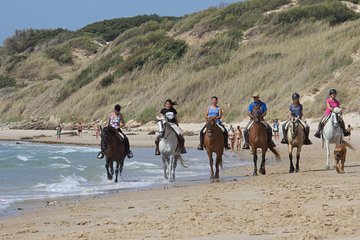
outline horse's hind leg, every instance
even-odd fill
[[[265,165],[265,157],[267,149],[262,149],[262,161],[261,163],[259,172],[264,175],[266,174]]]
[[[222,156],[221,154],[217,154],[216,159],[216,170],[214,178],[217,179],[219,178],[219,172],[220,164]]]
[[[112,164],[109,158],[107,158],[106,161],[105,167],[107,171],[107,174],[108,180],[112,180],[113,176],[113,171]],[[109,169],[110,167],[110,171]]]
[[[162,156],[163,163],[164,177],[167,181],[168,180],[167,167],[167,162],[166,158]]]
[[[293,173],[295,170],[293,163],[293,154],[292,156],[293,149],[291,145],[289,145],[289,158],[290,164],[289,173]]]
[[[119,167],[120,163],[119,165],[119,161],[116,162],[115,176],[115,180],[116,184],[118,181]]]
[[[208,151],[208,155],[210,167],[210,178],[211,180],[214,176],[213,165],[213,160],[212,153],[209,153]]]

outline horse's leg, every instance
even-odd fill
[[[293,160],[292,162],[293,158],[292,151],[293,153],[293,147],[290,143],[288,146],[289,156],[290,164],[289,173],[293,173],[295,169],[294,170]],[[289,139],[288,141],[290,141]]]
[[[210,167],[210,179],[212,179],[214,175],[213,166],[213,159],[212,154],[211,152],[207,152],[208,154],[209,161]]]
[[[265,159],[267,148],[263,148],[262,151],[262,159],[259,172],[264,175],[266,174],[265,165]]]
[[[327,160],[326,165],[326,169],[330,169],[330,164],[329,160],[330,156],[330,144],[328,140],[325,141],[326,145],[326,154]]]
[[[164,177],[167,181],[168,180],[167,169],[167,159],[162,155],[163,165],[164,173]]]
[[[117,161],[116,162],[115,177],[115,181],[117,184],[118,180],[119,168],[120,165],[119,160]]]
[[[219,177],[219,168],[222,156],[222,155],[217,153],[216,156],[216,170],[214,178],[218,179]]]
[[[253,176],[256,176],[257,174],[257,157],[258,159],[257,155],[256,148],[251,149],[253,150],[253,155],[254,169]]]
[[[299,172],[300,171],[299,167],[299,163],[301,150],[301,146],[298,146],[297,149],[296,160],[297,158],[296,167],[296,172]]]
[[[175,171],[174,167],[175,163],[174,164],[175,160],[175,158],[176,157],[172,156],[170,158],[169,168],[169,172],[170,182],[176,181],[175,180]]]
[[[110,158],[106,157],[106,162],[105,167],[107,171],[107,174],[108,180],[112,180],[112,175],[110,171],[109,172],[109,168],[113,168],[112,167],[110,164],[111,161]]]

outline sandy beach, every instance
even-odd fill
[[[251,176],[253,170],[252,165],[235,169],[227,169],[221,173],[220,183],[209,182],[187,186],[172,184],[159,189],[135,191],[91,197],[79,200],[75,199],[44,202],[39,208],[0,220],[0,239],[202,239],[206,240],[215,239],[360,239],[360,233],[360,174],[360,164],[358,155],[360,151],[357,147],[360,142],[360,131],[355,129],[350,142],[357,150],[348,152],[344,175],[337,174],[335,170],[325,170],[325,150],[321,148],[321,141],[312,137],[313,145],[303,147],[299,173],[288,174],[289,164],[286,144],[282,145],[277,141],[277,148],[282,156],[282,162],[275,162],[272,154],[267,152],[267,175],[255,177]],[[43,136],[30,141],[57,142],[54,131],[30,131],[1,130],[0,140],[20,140],[24,137]],[[61,143],[84,144],[96,145],[98,142],[92,132],[85,132],[83,138],[63,136]],[[138,132],[128,137],[134,146],[152,146],[154,135],[149,135],[145,132]],[[196,147],[198,136],[186,136],[187,147]],[[241,150],[239,156],[251,159],[249,151]]]

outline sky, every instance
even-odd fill
[[[5,39],[13,35],[16,29],[27,29],[31,28],[36,29],[62,28],[70,30],[76,30],[88,24],[106,19],[125,17],[146,14],[157,14],[161,16],[181,16],[199,11],[210,7],[217,6],[221,3],[228,3],[238,2],[241,0],[100,0],[28,0],[0,0],[0,45],[2,45]]]

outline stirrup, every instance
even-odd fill
[[[127,156],[128,158],[132,158],[133,156],[133,154],[131,150],[129,150],[129,153],[128,151]]]
[[[180,154],[184,154],[187,153],[186,149],[184,148],[186,147],[184,147],[180,149]]]
[[[304,141],[304,145],[312,145],[312,143],[310,139],[305,139]]]
[[[201,145],[199,145],[197,149],[200,150],[204,150],[203,146]]]
[[[288,140],[284,138],[281,140],[282,145],[283,144],[288,144]]]
[[[225,150],[230,150],[231,148],[228,144],[224,146]]]
[[[248,143],[244,143],[243,147],[241,148],[244,149],[250,149],[250,147]]]
[[[321,138],[321,134],[320,131],[318,131],[313,135],[317,138]]]
[[[343,132],[344,136],[344,137],[349,136],[350,136],[350,132],[346,130]]]
[[[100,151],[97,156],[98,159],[100,159],[104,158],[104,156],[103,152]]]

